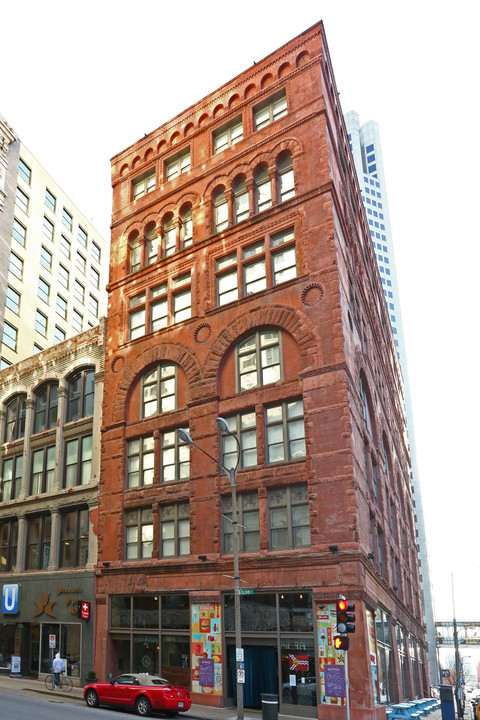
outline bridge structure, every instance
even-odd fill
[[[457,633],[459,646],[480,646],[480,621],[464,621],[456,620]],[[454,630],[454,622],[453,621],[443,621],[435,623],[436,633],[436,649],[455,647]]]

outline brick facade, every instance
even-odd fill
[[[187,681],[196,701],[224,706],[233,700],[229,653],[234,644],[227,608],[232,590],[232,552],[227,549],[229,480],[199,449],[170,448],[177,428],[188,428],[193,440],[214,458],[222,458],[222,440],[213,421],[218,416],[253,422],[256,454],[249,444],[237,477],[238,497],[253,502],[253,550],[241,547],[240,578],[255,594],[244,606],[244,645],[252,646],[253,662],[259,662],[258,645],[274,647],[273,681],[284,713],[340,718],[342,699],[325,694],[325,649],[320,619],[342,593],[356,604],[356,631],[349,651],[351,715],[354,719],[384,717],[384,703],[425,694],[419,581],[399,370],[381,286],[350,153],[322,24],[319,23],[112,159],[113,215],[105,371],[96,609],[98,677],[124,670],[138,670],[137,644],[148,669]],[[220,608],[224,631],[215,661],[215,685],[201,685],[196,669],[194,628],[182,626],[176,638],[182,670],[165,650],[174,631],[163,620],[170,596],[188,596],[192,621],[203,602]],[[308,677],[288,671],[288,654],[296,644],[309,649]],[[139,625],[145,596],[161,604],[162,625]],[[254,606],[265,615],[271,597],[280,617],[277,628],[255,627]],[[286,601],[296,605],[288,632],[282,620]],[[376,611],[376,667],[372,668],[372,613]],[[189,549],[181,520],[188,513]],[[165,519],[173,507],[179,516],[169,524]],[[315,689],[307,695],[306,686],[313,677]],[[234,136],[241,117],[243,137]],[[302,610],[304,595],[310,597],[310,607]],[[169,448],[176,459],[173,467],[167,459]],[[158,652],[148,649],[158,639]]]

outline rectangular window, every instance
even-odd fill
[[[54,224],[45,216],[44,215],[43,222],[43,234],[45,234],[49,240],[53,241],[54,237]]]
[[[257,465],[257,452],[256,421],[255,410],[247,412],[239,413],[225,418],[228,424],[230,430],[238,439],[240,446],[240,457],[239,468],[245,468]],[[237,444],[232,436],[226,433],[222,433],[222,463],[225,468],[230,469],[235,466],[237,457]]]
[[[46,336],[47,332],[47,318],[42,312],[37,309],[36,313],[35,322],[35,328],[38,332],[44,336]]]
[[[4,321],[2,342],[8,347],[14,351],[16,351],[18,332],[18,330],[11,325],[6,321]]]
[[[60,248],[62,252],[66,257],[70,259],[71,253],[71,244],[69,240],[62,234],[61,236],[60,243]]]
[[[56,344],[60,343],[64,341],[66,337],[66,335],[65,331],[56,325],[55,327],[54,334],[54,344]]]
[[[2,472],[3,478],[1,488],[1,500],[4,502],[18,498],[20,494],[23,468],[23,455],[18,455],[18,456],[6,458],[3,463],[3,468]],[[0,572],[4,568],[0,566]]]
[[[52,491],[54,484],[55,458],[55,446],[35,450],[32,454],[32,468],[31,475],[30,494],[35,496],[43,493]]]
[[[173,322],[175,323],[180,322],[191,317],[191,289],[173,295]]]
[[[15,519],[0,522],[0,572],[8,572],[15,569],[17,558],[18,534],[18,520]]]
[[[91,247],[91,253],[94,260],[98,263],[100,263],[101,257],[101,251],[99,246],[93,241],[92,240]]]
[[[78,332],[81,332],[83,327],[83,317],[74,307],[72,315],[72,325],[74,329]]]
[[[240,116],[220,127],[213,132],[213,139],[214,153],[220,152],[229,146],[231,146],[243,139],[243,130],[242,117]]]
[[[268,491],[269,535],[269,550],[280,550],[310,547],[310,528],[308,494],[308,488],[306,484],[302,484]]]
[[[253,108],[254,124],[254,129],[258,130],[287,114],[287,105],[285,88],[274,95],[258,104]]]
[[[74,296],[77,300],[83,304],[84,304],[85,298],[85,287],[76,279],[75,278],[74,287]]]
[[[52,253],[43,246],[41,248],[40,258],[40,262],[43,267],[49,271],[51,271],[52,263]]]
[[[13,221],[12,237],[23,247],[25,247],[26,239],[26,229],[15,217]]]
[[[26,565],[26,570],[42,570],[47,569],[50,561],[51,527],[51,515],[43,515],[28,519],[27,528],[27,542]]]
[[[15,276],[20,279],[22,279],[23,273],[23,260],[13,252],[10,253],[10,258],[9,271]]]
[[[61,295],[57,294],[56,303],[56,311],[65,321],[67,317],[67,302]]]
[[[31,170],[27,164],[21,159],[23,158],[19,158],[19,166],[18,170],[19,174],[25,181],[29,186],[31,182]]]
[[[70,232],[72,231],[73,221],[72,215],[64,208],[63,207],[62,218],[62,222],[67,228]]]
[[[134,201],[137,200],[155,189],[155,169],[151,169],[140,177],[133,180],[132,184],[133,198]]]
[[[54,195],[50,192],[48,188],[46,188],[45,195],[45,203],[50,210],[55,213],[56,207],[56,199]]]
[[[87,232],[80,226],[78,226],[78,239],[81,244],[86,248],[87,246]]]
[[[188,556],[190,553],[190,519],[189,502],[168,505],[160,507],[160,557],[173,557]]]
[[[91,313],[96,317],[98,317],[98,312],[99,304],[97,299],[90,293],[89,296],[88,308],[90,312]]]
[[[20,209],[26,214],[28,214],[29,197],[17,186],[16,192],[16,196],[15,203],[19,209]]]
[[[99,273],[94,267],[90,267],[90,269],[89,278],[91,283],[95,288],[99,289],[100,281],[100,275]]]
[[[6,306],[15,313],[19,315],[20,305],[20,294],[13,288],[7,285],[6,302]]]
[[[70,488],[86,484],[91,481],[92,458],[92,435],[78,438],[66,442],[65,451],[65,463],[64,488]]]
[[[125,556],[126,560],[134,560],[149,559],[152,557],[153,545],[153,515],[151,507],[142,509],[129,510],[125,513],[126,535],[126,549]]]
[[[138,438],[128,441],[127,446],[127,488],[134,488],[153,484],[154,478],[154,440],[153,435],[142,438]]]
[[[76,259],[76,267],[84,274],[86,274],[86,260],[84,256],[80,253],[77,250]]]
[[[258,493],[256,491],[248,493],[241,493],[237,495],[237,508],[239,531],[239,552],[258,552],[260,548],[260,523]],[[233,553],[233,520],[232,499],[231,495],[222,497],[223,552],[227,554]]]
[[[64,568],[83,567],[88,563],[89,520],[89,512],[87,508],[83,508],[67,512],[62,514],[61,536],[60,543],[60,567]]]
[[[47,305],[49,302],[50,286],[43,278],[39,277],[37,294],[39,298],[43,300]]]
[[[58,267],[58,282],[62,285],[68,289],[68,285],[70,276],[70,274],[67,269],[60,263]]]
[[[188,171],[191,167],[190,148],[188,147],[165,161],[165,174],[166,182]]]
[[[175,431],[170,431],[161,433],[161,482],[181,481],[189,478],[190,466],[190,450],[188,444],[179,440]]]
[[[129,314],[129,339],[132,340],[145,335],[145,307],[134,311]]]
[[[285,401],[277,405],[266,407],[266,451],[268,463],[280,462],[305,458],[306,454],[305,434],[302,398],[289,401]]]
[[[292,279],[297,276],[294,228],[289,228],[271,236],[265,240],[261,240],[242,248],[240,263],[235,252],[215,260],[217,299],[217,305],[222,306],[243,297],[258,293]]]

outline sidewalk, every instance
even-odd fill
[[[73,687],[72,691],[68,693],[58,690],[50,691],[45,688],[44,680],[38,680],[31,678],[12,678],[7,675],[0,675],[0,688],[12,690],[16,689],[35,692],[48,695],[59,695],[66,698],[73,697],[83,702],[83,687]],[[236,720],[237,716],[236,707],[230,707],[218,708],[196,704],[192,704],[190,710],[183,714],[187,718],[194,720]],[[245,711],[245,720],[262,720],[262,714],[261,710],[253,710],[249,709]],[[440,708],[427,715],[428,720],[442,720],[442,715]],[[278,714],[278,720],[306,720],[297,716]],[[464,720],[472,720],[473,716],[471,712],[471,703],[466,703]]]

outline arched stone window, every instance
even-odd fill
[[[272,206],[272,198],[271,181],[269,175],[268,168],[263,166],[255,175],[255,191],[256,211],[260,212]]]
[[[142,248],[139,234],[140,233],[136,232],[131,235],[129,246],[130,248],[130,272],[132,273],[137,271],[141,268]]]
[[[282,156],[277,162],[278,184],[278,202],[283,202],[289,198],[294,197],[295,193],[293,163],[291,155],[287,153]]]
[[[219,188],[215,193],[213,197],[214,223],[214,232],[220,232],[228,227],[228,205],[225,193],[224,188]]]
[[[173,410],[177,408],[177,379],[176,366],[170,363],[159,363],[147,371],[142,377],[141,388],[141,413],[142,417],[148,417]]]
[[[188,205],[182,210],[181,217],[181,247],[187,247],[192,245],[193,239],[193,222],[192,209],[190,205]]]
[[[35,417],[34,428],[34,433],[38,433],[56,426],[58,411],[58,383],[49,383],[42,388],[36,395]]]
[[[94,370],[89,368],[80,371],[73,375],[69,382],[68,393],[68,401],[67,422],[69,422],[93,415],[94,405]]]
[[[147,228],[146,235],[146,260],[148,266],[156,262],[158,258],[158,239],[155,225],[151,225]]]
[[[174,220],[173,215],[169,213],[165,218],[163,222],[163,254],[165,258],[175,253],[176,247],[176,234]]]
[[[5,442],[10,442],[24,437],[25,433],[26,399],[26,394],[21,394],[12,399],[7,405],[6,410]]]
[[[234,213],[235,223],[238,223],[249,217],[250,210],[249,205],[249,195],[245,179],[240,179],[233,185],[234,203]]]

